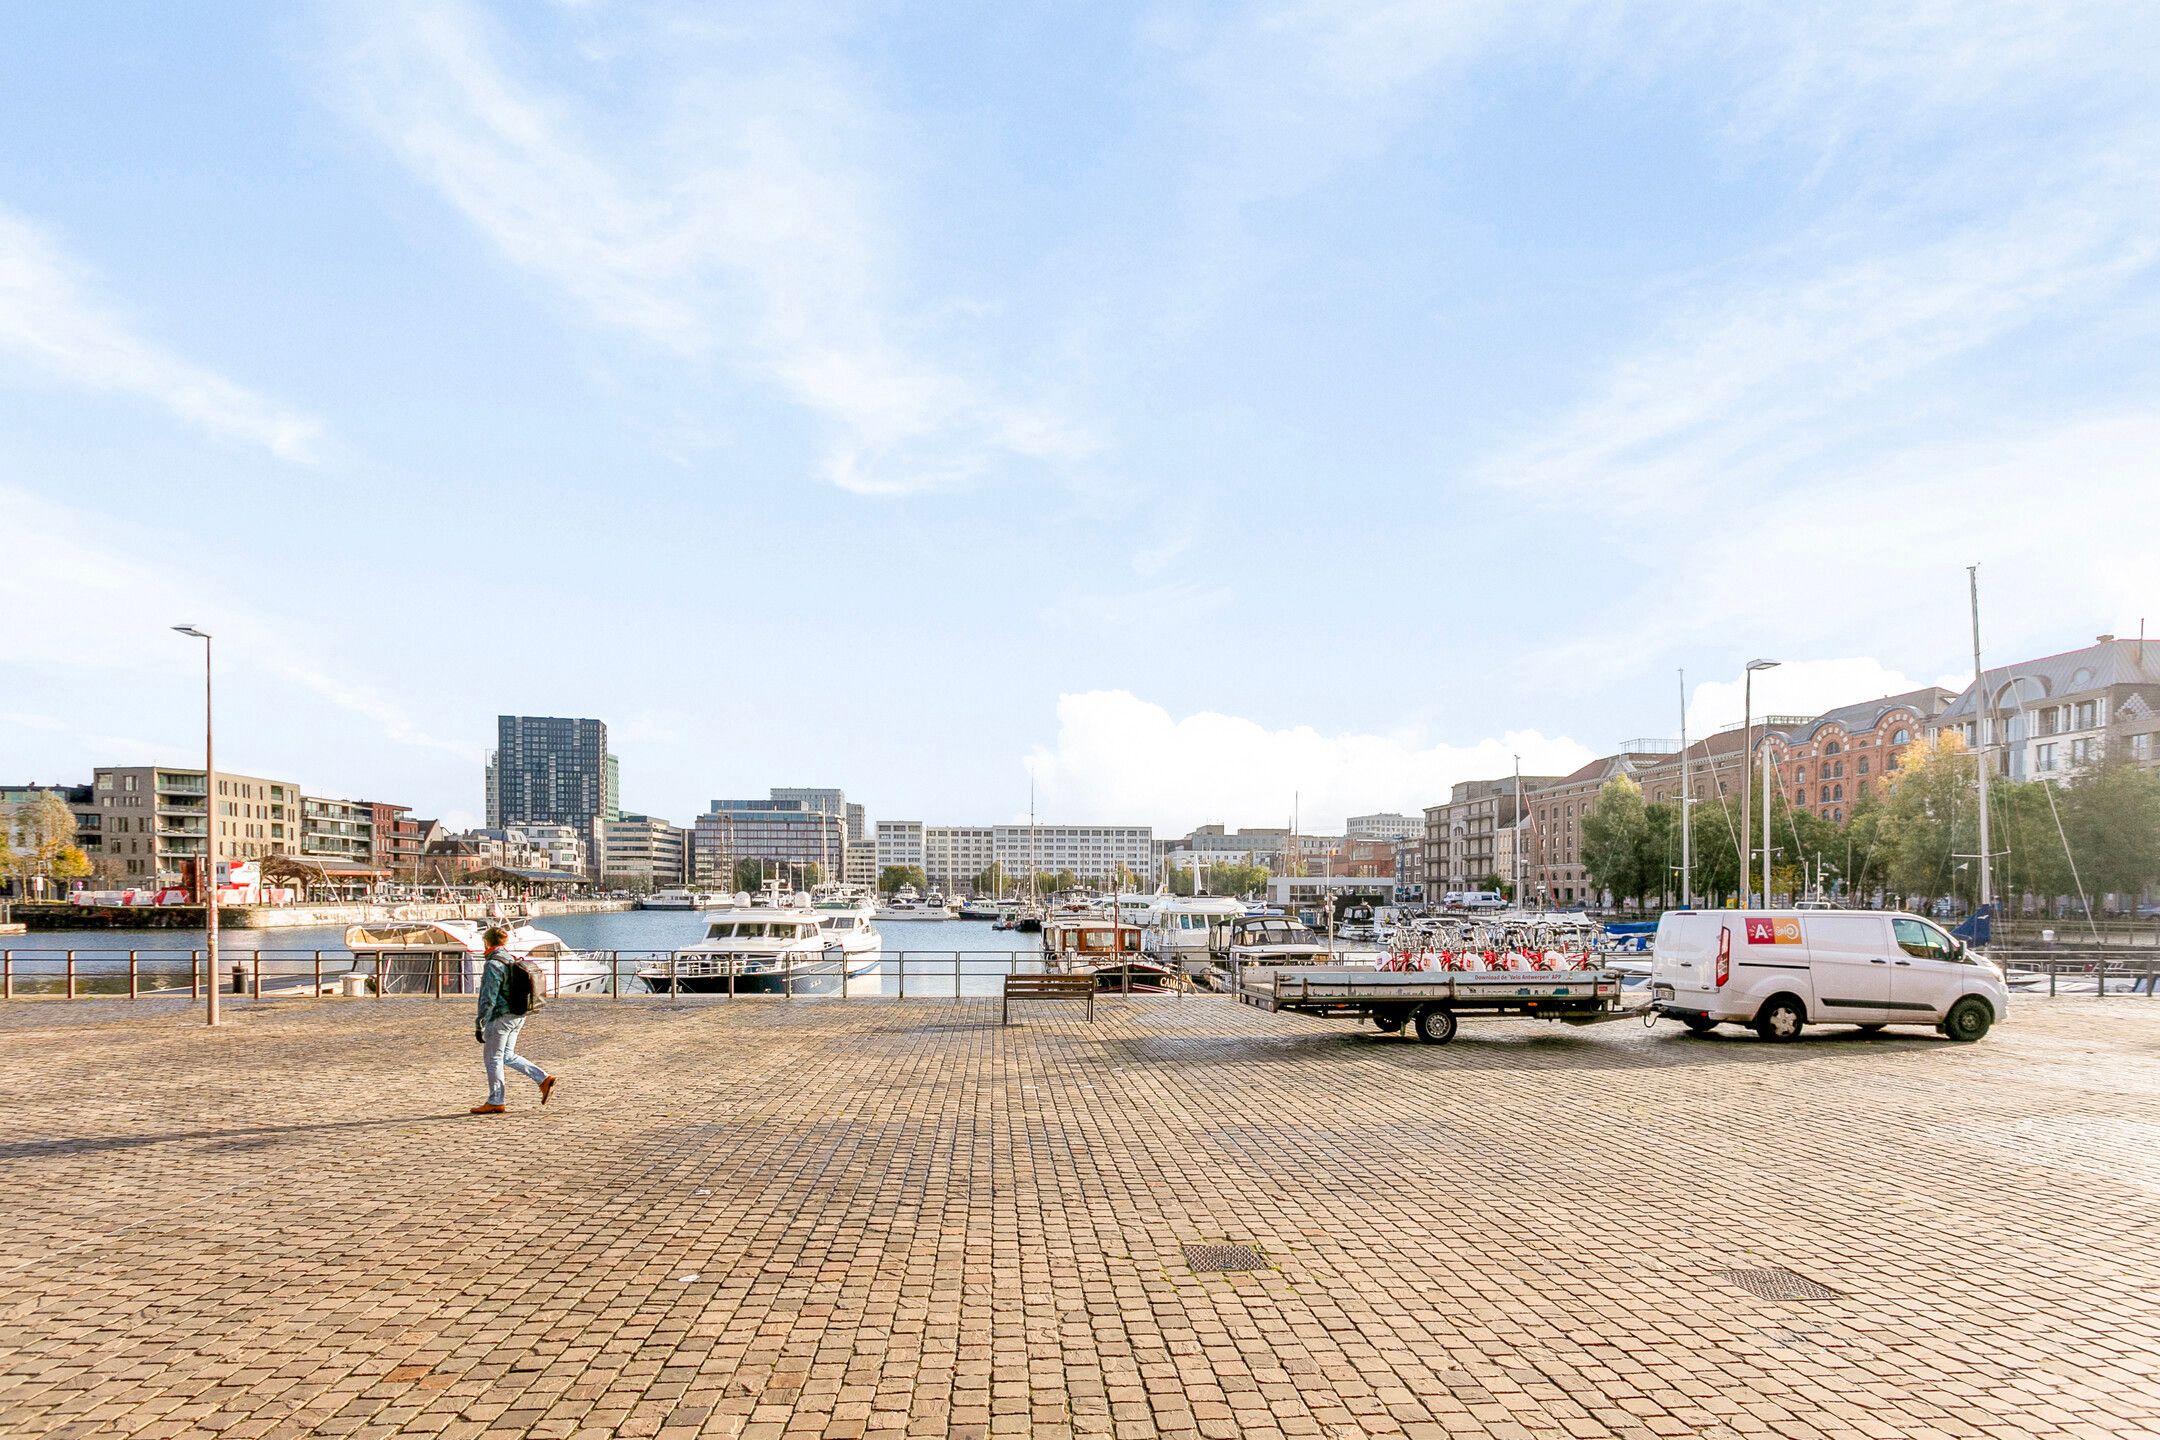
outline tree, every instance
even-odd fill
[[[2096,904],[2104,894],[2130,899],[2160,876],[2160,774],[2117,760],[2086,772],[2059,796],[2063,828],[2087,897]]]
[[[970,879],[971,893],[977,896],[994,896],[1002,894],[1005,887],[1006,873],[1001,863],[995,861]]]
[[[14,807],[8,823],[12,836],[0,832],[0,872],[16,878],[25,894],[31,889],[30,881],[37,876],[55,879],[81,878],[89,873],[88,857],[75,845],[77,830],[75,816],[61,797],[50,791],[36,791]]]
[[[1888,889],[1898,898],[1955,894],[1971,900],[1977,890],[1977,872],[1967,857],[1978,854],[1976,766],[1960,735],[1946,730],[1931,739],[1916,742],[1904,752],[1884,802],[1877,833]]]
[[[881,893],[890,896],[904,886],[911,886],[919,892],[926,889],[929,883],[923,867],[912,865],[883,866],[878,876],[878,888]]]
[[[1640,880],[1645,884],[1645,893],[1656,894],[1662,910],[1675,886],[1679,853],[1679,811],[1676,803],[1660,802],[1644,806],[1644,827],[1638,860]]]
[[[1729,796],[1713,795],[1696,800],[1690,823],[1690,879],[1695,899],[1713,906],[1722,904],[1729,897],[1737,900],[1740,862],[1738,840],[1739,815]]]
[[[1629,776],[1617,775],[1606,782],[1581,821],[1581,852],[1584,865],[1594,885],[1610,892],[1615,899],[1632,898],[1640,901],[1648,886],[1643,864],[1649,827],[1640,788]]]

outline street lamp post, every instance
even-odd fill
[[[217,825],[212,692],[212,636],[191,624],[171,627],[177,632],[205,642],[205,845],[198,863],[198,890],[204,900],[207,974],[205,1024],[215,1027],[220,1023],[219,1000],[219,927],[216,840]]]
[[[1743,812],[1739,838],[1738,885],[1742,909],[1748,907],[1751,862],[1751,800],[1755,752],[1752,727],[1752,676],[1757,671],[1775,667],[1781,662],[1757,658],[1747,663],[1744,675],[1744,763],[1742,793]],[[1767,874],[1768,858],[1765,854],[1765,882],[1761,898],[1765,907],[1769,901]],[[1765,850],[1769,846],[1766,829]],[[1766,797],[1766,827],[1768,822]]]

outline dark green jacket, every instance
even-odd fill
[[[508,965],[513,963],[503,950],[490,950],[487,954],[485,967],[479,988],[476,1030],[481,1030],[494,1020],[511,1015],[505,992]]]

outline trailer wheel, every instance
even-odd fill
[[[1392,1034],[1400,1032],[1406,1023],[1406,1016],[1399,1010],[1375,1011],[1371,1017],[1377,1029],[1384,1033]]]
[[[1458,1023],[1453,1011],[1441,1006],[1428,1006],[1417,1012],[1416,1027],[1419,1038],[1425,1043],[1438,1045],[1450,1042],[1456,1034]]]
[[[1780,995],[1767,1002],[1757,1016],[1755,1027],[1760,1038],[1775,1042],[1789,1042],[1799,1038],[1805,1023],[1805,1013],[1800,1001],[1792,995]]]

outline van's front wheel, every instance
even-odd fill
[[[1992,1024],[1992,1013],[1984,1001],[1968,996],[1951,1007],[1943,1022],[1942,1032],[1953,1041],[1969,1043],[1983,1038]]]
[[[1800,1002],[1793,996],[1778,996],[1764,1006],[1757,1018],[1755,1027],[1759,1036],[1765,1040],[1776,1042],[1788,1042],[1798,1039],[1805,1025],[1805,1014]]]

